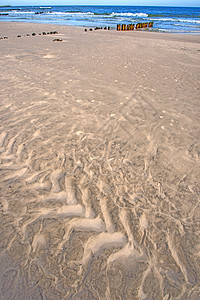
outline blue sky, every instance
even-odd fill
[[[100,0],[96,1],[88,0],[39,0],[28,0],[30,1],[24,0],[0,0],[0,5],[6,5],[8,4],[13,6],[18,5],[50,5],[132,5],[136,5],[140,6],[145,5],[154,6],[152,5],[165,6],[194,6],[199,7],[200,5],[200,0],[139,0]]]

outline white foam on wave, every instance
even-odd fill
[[[169,21],[173,22],[176,21],[175,19],[171,18],[150,18],[151,21],[162,21],[166,22]]]
[[[116,16],[131,17],[148,17],[148,14],[144,13],[140,12],[142,13],[114,13],[114,12],[110,15],[112,16]]]
[[[23,11],[13,10],[10,12],[17,14],[35,14],[35,12],[31,11],[28,12],[26,11],[27,12]]]
[[[177,19],[178,22],[191,23],[195,23],[200,24],[200,20],[188,19]]]
[[[76,16],[87,16],[102,17],[102,18],[109,17],[141,17],[148,17],[148,14],[144,13],[140,12],[142,13],[116,13],[112,12],[111,14],[96,14],[92,12],[47,12],[50,14],[55,15],[59,15]]]
[[[61,15],[74,16],[88,16],[88,15],[92,16],[95,14],[91,12],[83,12],[85,13],[79,12],[47,12],[48,14],[55,15],[59,15],[63,16]]]
[[[160,21],[164,22],[162,21],[167,22],[176,22],[191,23],[195,23],[200,24],[200,20],[190,19],[184,19],[168,18],[151,18],[151,21]]]

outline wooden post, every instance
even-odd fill
[[[142,24],[140,23],[136,24],[138,25],[132,24],[117,24],[117,31],[128,31],[136,29],[141,28]]]
[[[152,28],[153,26],[153,22],[149,22],[148,25],[149,28]]]
[[[125,31],[126,29],[126,25],[124,24],[122,24],[122,31]]]

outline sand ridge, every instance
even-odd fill
[[[51,36],[38,36],[16,39],[16,35],[39,30],[40,24],[21,24],[1,23],[3,33],[9,35],[9,40],[1,40],[1,76],[0,173],[0,215],[1,232],[0,253],[0,299],[130,299],[198,299],[200,292],[200,248],[199,231],[200,227],[199,186],[200,155],[199,134],[199,37],[174,36],[151,33],[91,32],[86,34],[83,29],[60,26],[42,26],[42,30],[57,30],[68,43],[53,43]]]

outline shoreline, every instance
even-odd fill
[[[164,39],[175,40],[192,42],[197,43],[195,42],[200,43],[200,35],[198,34],[192,34],[174,33],[160,32],[144,30],[123,31],[111,30],[103,30],[105,29],[99,30],[94,30],[94,28],[92,29],[93,33],[99,33],[101,32],[115,34],[122,34],[130,36],[136,34],[140,35],[140,34],[146,37],[150,36],[150,34],[152,34],[151,38],[157,37],[155,38]],[[10,27],[12,27],[12,24],[19,24],[19,27],[29,27],[33,26],[38,27],[42,27],[46,29],[47,31],[53,30],[53,28],[67,29],[68,28],[75,31],[80,31],[80,30],[84,31],[86,27],[79,26],[63,25],[58,25],[41,23],[23,22],[15,22],[17,21],[10,22],[4,21],[0,21],[3,25],[8,24],[10,24]],[[88,30],[93,27],[87,27]],[[50,29],[48,30],[48,28],[52,28]]]
[[[0,19],[0,23],[15,23],[30,24],[50,26],[61,26],[68,27],[81,28],[85,29],[86,27],[87,29],[92,28],[94,31],[94,28],[97,26],[94,25],[90,27],[89,26],[73,25],[55,24],[51,23],[35,22],[30,22],[12,21],[1,21]],[[132,31],[129,32],[146,32],[162,34],[177,35],[182,35],[200,36],[200,31],[196,33],[194,32],[189,33],[187,32],[170,32],[162,30],[160,31],[156,29],[150,30],[135,29]],[[114,28],[112,29],[111,27],[110,31],[117,31],[116,29],[117,25],[116,25],[114,30]],[[123,32],[128,32],[126,31],[125,31]]]

